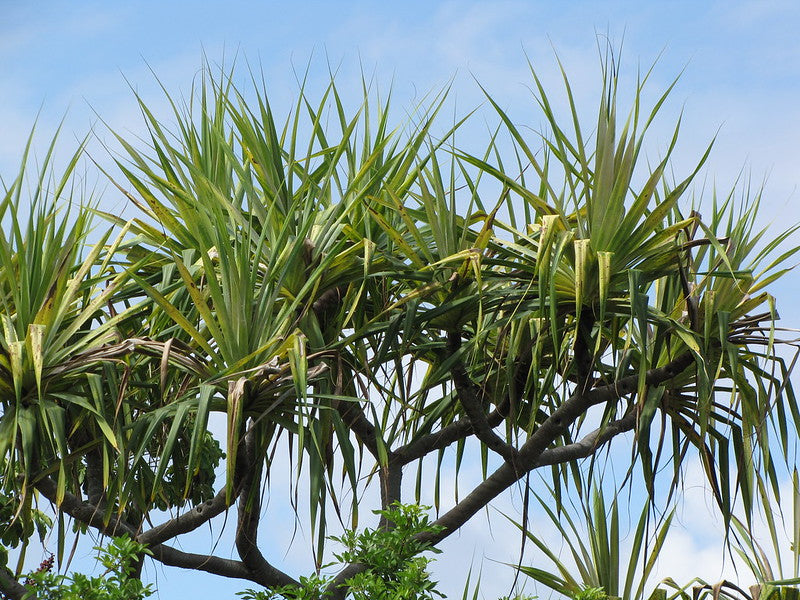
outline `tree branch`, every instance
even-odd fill
[[[445,448],[453,443],[470,436],[473,430],[469,419],[463,418],[449,424],[438,431],[424,435],[394,450],[394,458],[399,464],[404,465],[423,457],[433,451]]]
[[[341,400],[334,400],[333,405],[350,431],[352,431],[375,459],[380,462],[379,442],[382,442],[383,447],[391,454],[390,450],[384,440],[379,440],[376,427],[367,417],[359,401],[350,402]],[[336,395],[341,396],[345,394],[345,376],[342,355],[337,353],[337,362],[335,388]],[[357,381],[352,372],[347,372],[348,381]],[[368,390],[364,390],[364,394],[368,394]]]
[[[152,528],[139,535],[138,540],[145,545],[158,544],[182,534],[193,531],[216,516],[226,511],[231,505],[227,500],[227,494],[224,488],[213,498],[194,507],[186,513],[179,515],[168,521]]]
[[[381,480],[381,503],[383,511],[388,509],[392,503],[401,501],[402,479],[402,465],[391,463],[381,468],[380,478]],[[388,524],[386,519],[382,516],[380,520],[380,527],[386,527]]]
[[[597,387],[589,391],[586,395],[592,405],[602,404],[633,392],[638,388],[639,374],[633,374],[606,385]],[[649,386],[659,385],[680,374],[694,362],[693,356],[690,351],[686,351],[665,365],[648,371],[645,376],[645,381]]]
[[[358,563],[351,563],[338,573],[328,585],[326,589],[328,600],[344,600],[348,591],[348,587],[345,582],[366,569],[365,565]]]
[[[473,433],[473,426],[468,418],[461,418],[447,425],[438,431],[424,435],[395,450],[393,454],[395,460],[400,464],[404,465],[423,457],[433,451],[442,449],[458,441],[467,437]],[[487,416],[487,423],[490,428],[497,427],[506,417],[499,406]]]
[[[244,475],[238,501],[239,503],[237,528],[235,538],[237,550],[243,563],[258,583],[270,588],[291,585],[300,585],[297,581],[268,562],[258,547],[257,538],[261,507],[259,492],[261,477],[261,465],[256,455],[255,429],[251,427],[244,436],[244,452],[240,452],[239,456],[243,461]]]
[[[157,544],[150,547],[153,558],[166,565],[187,569],[198,570],[226,577],[248,580],[266,586],[243,562],[210,555],[206,555],[184,552],[163,544]]]
[[[106,492],[103,483],[103,460],[98,448],[92,448],[86,452],[86,461],[85,482],[87,498],[89,503],[102,509],[104,502]]]
[[[74,430],[69,439],[70,450],[77,455],[82,454],[85,460],[85,467],[83,489],[89,503],[103,510],[106,492],[104,484],[104,475],[103,458],[97,435],[93,435],[91,429],[84,427],[74,427],[74,423],[70,423],[69,427]]]
[[[359,403],[355,401],[351,402],[335,400],[333,404],[347,426],[357,437],[361,443],[365,446],[372,456],[377,460],[379,456],[376,430],[374,426],[367,418],[362,408]]]
[[[624,417],[588,434],[581,441],[558,448],[546,449],[563,431],[591,406],[615,400],[635,390],[639,380],[639,375],[631,375],[583,394],[582,387],[553,412],[534,433],[519,451],[520,462],[514,467],[507,462],[502,465],[458,504],[434,522],[445,529],[438,533],[417,536],[421,540],[435,545],[453,533],[494,498],[535,468],[588,456],[614,437],[636,426],[636,413],[630,410]],[[467,419],[460,419],[436,433],[429,434],[396,450],[393,456],[402,465],[437,449],[444,447],[473,432],[473,424]],[[648,385],[659,385],[678,375],[693,363],[692,353],[686,352],[664,366],[648,371],[644,378]],[[346,595],[345,581],[365,570],[362,564],[350,564],[338,573],[327,589],[332,600],[343,600]],[[506,417],[496,409],[487,417],[487,423],[499,424]]]
[[[623,418],[609,423],[605,426],[592,431],[579,441],[574,443],[544,450],[535,463],[533,468],[567,462],[578,459],[587,457],[593,454],[603,445],[617,435],[634,429],[636,422],[636,415],[635,410],[630,410]]]
[[[501,456],[507,462],[511,464],[515,463],[517,456],[516,448],[499,437],[490,426],[482,406],[481,400],[475,392],[475,385],[469,377],[462,362],[458,358],[451,369],[451,373],[459,400],[466,413],[476,437],[489,448]],[[461,344],[461,337],[459,332],[448,332],[448,345],[451,355],[455,355],[459,351]]]
[[[30,591],[16,579],[11,571],[4,566],[0,568],[0,592],[11,600],[21,600],[27,595],[26,600],[36,600],[36,594]]]
[[[107,521],[102,509],[86,501],[82,501],[76,496],[66,491],[60,505],[57,501],[57,484],[49,477],[44,477],[38,481],[34,485],[37,490],[60,510],[81,522],[97,529],[101,532],[112,537],[120,535],[124,533],[129,535],[132,539],[136,539],[138,533],[137,529],[112,514]]]

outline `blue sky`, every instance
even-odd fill
[[[237,57],[240,67],[253,64],[264,70],[270,94],[277,103],[288,102],[297,89],[296,74],[309,66],[312,78],[325,76],[329,63],[338,67],[340,87],[357,86],[360,68],[373,74],[383,89],[392,85],[398,110],[452,81],[451,103],[462,114],[483,102],[477,79],[515,119],[534,128],[541,124],[531,97],[527,56],[550,88],[558,86],[554,48],[570,74],[580,104],[592,112],[598,81],[597,35],[608,36],[615,47],[623,44],[622,62],[628,77],[635,77],[637,67],[648,68],[660,54],[650,89],[657,94],[683,70],[662,124],[655,127],[648,151],[655,157],[668,141],[670,120],[683,112],[683,132],[674,164],[677,174],[689,168],[716,134],[715,147],[703,175],[708,185],[727,192],[742,171],[758,183],[766,179],[762,218],[777,228],[800,222],[800,35],[800,3],[779,0],[707,2],[687,1],[653,2],[558,1],[438,2],[211,2],[203,0],[163,2],[29,2],[2,0],[0,4],[0,175],[13,176],[26,138],[37,117],[41,144],[65,118],[61,147],[65,152],[93,126],[101,139],[110,140],[97,115],[116,131],[136,133],[142,129],[131,87],[158,110],[167,110],[151,71],[172,91],[188,90],[205,57],[213,64]],[[506,593],[510,570],[490,560],[514,560],[516,537],[511,545],[501,519],[493,518],[491,528],[482,519],[447,544],[436,569],[448,592],[459,595],[464,578],[464,565],[475,559],[475,569],[483,568],[487,598]],[[706,566],[705,578],[716,579],[723,572],[718,539],[696,467],[690,463],[682,532],[672,538],[673,546],[663,562],[662,574],[694,576],[698,563]],[[243,586],[192,573],[155,569],[162,598],[227,598]],[[800,280],[795,273],[772,289],[787,327],[800,324]],[[305,550],[300,538],[284,560],[293,566],[303,563]],[[123,206],[118,194],[107,188],[104,200],[110,206]],[[277,540],[292,530],[289,522],[275,523]],[[500,510],[517,510],[513,497],[499,500]],[[479,143],[481,127],[466,133]],[[104,154],[97,143],[92,148],[102,163]],[[193,543],[206,544],[211,539],[206,533]]]

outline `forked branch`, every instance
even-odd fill
[[[519,450],[516,469],[507,463],[503,464],[451,509],[440,517],[434,524],[443,528],[439,533],[424,535],[420,538],[435,545],[458,529],[492,500],[538,466],[543,454],[574,422],[592,406],[616,400],[634,391],[638,382],[638,375],[631,375],[583,394],[580,389],[556,409],[534,432]],[[645,376],[645,381],[652,386],[660,385],[678,375],[694,362],[691,352],[686,352],[665,365],[648,371]],[[608,434],[613,437],[622,431],[630,423],[624,418]],[[573,460],[567,452],[563,461]],[[601,446],[595,445],[594,452]]]
[[[513,465],[517,458],[517,451],[514,446],[506,442],[495,433],[489,423],[480,398],[476,392],[476,386],[467,373],[460,358],[456,358],[451,370],[453,380],[459,400],[468,418],[475,436],[489,448],[501,456],[508,463]],[[461,335],[456,332],[449,332],[448,337],[448,346],[451,356],[455,356],[461,348]]]

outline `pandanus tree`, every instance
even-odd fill
[[[486,95],[501,125],[480,153],[454,145],[459,124],[441,127],[442,95],[415,109],[404,124],[390,121],[389,102],[381,102],[364,84],[362,103],[354,113],[333,81],[316,101],[303,89],[286,119],[277,118],[262,86],[243,94],[226,75],[205,77],[185,103],[174,101],[171,119],[161,120],[137,97],[150,136],[144,141],[118,136],[117,173],[108,175],[135,212],[130,221],[106,211],[70,176],[80,153],[56,179],[47,165],[32,179],[24,167],[5,187],[0,238],[0,456],[7,545],[25,544],[47,505],[55,511],[61,553],[68,520],[108,535],[128,534],[163,564],[243,579],[269,589],[297,583],[296,576],[271,563],[258,536],[268,494],[292,494],[304,486],[320,559],[331,509],[357,520],[364,489],[379,489],[381,509],[420,497],[423,461],[438,474],[445,461],[481,460],[484,479],[458,498],[436,498],[437,518],[419,541],[435,546],[535,469],[549,472],[557,496],[580,461],[593,461],[616,442],[632,447],[630,468],[654,495],[657,473],[671,460],[669,491],[680,483],[682,461],[697,453],[726,523],[738,497],[749,517],[762,476],[777,495],[777,463],[789,453],[800,419],[779,342],[775,301],[764,289],[787,270],[789,231],[772,233],[757,228],[758,198],[733,193],[694,205],[691,185],[706,156],[680,180],[669,175],[679,127],[658,162],[644,159],[644,140],[670,89],[649,108],[642,105],[645,76],[637,83],[629,107],[618,108],[618,72],[606,61],[596,119],[587,130],[565,75],[565,96],[558,108],[533,72],[534,96],[548,131],[531,135]],[[178,549],[174,540],[234,511],[236,559]],[[267,485],[276,456],[285,452],[294,469],[294,490],[277,490]],[[364,565],[346,563],[327,587],[331,598],[344,598],[348,582]],[[26,591],[4,558],[0,589],[14,599]],[[225,415],[224,435],[208,425],[213,414]]]

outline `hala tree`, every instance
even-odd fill
[[[247,580],[269,590],[298,584],[295,576],[268,561],[258,535],[275,453],[288,452],[296,482],[306,486],[310,517],[321,547],[328,507],[357,515],[364,484],[380,490],[381,528],[392,528],[385,511],[396,501],[420,496],[419,473],[425,457],[453,457],[457,468],[469,447],[480,448],[485,478],[461,498],[440,500],[438,518],[416,540],[430,548],[459,529],[495,498],[538,468],[551,472],[557,495],[577,461],[593,460],[617,440],[633,444],[631,464],[651,491],[661,466],[673,462],[671,487],[680,483],[682,461],[698,453],[726,523],[738,497],[749,517],[760,477],[777,500],[776,460],[787,455],[800,421],[786,365],[777,353],[776,303],[764,288],[784,273],[793,248],[771,259],[793,230],[771,235],[755,226],[758,198],[715,197],[697,212],[687,196],[705,155],[683,180],[668,177],[678,126],[660,162],[643,160],[643,139],[670,90],[648,108],[642,105],[643,76],[624,117],[617,113],[618,72],[605,61],[597,121],[587,133],[565,75],[565,123],[534,72],[535,98],[549,131],[529,135],[487,94],[508,144],[493,134],[480,154],[454,146],[456,126],[440,130],[441,97],[420,108],[401,126],[391,122],[388,102],[379,104],[365,84],[362,105],[352,114],[333,81],[316,102],[303,90],[286,119],[276,117],[262,86],[246,97],[226,76],[207,76],[165,123],[138,98],[150,138],[141,143],[120,136],[115,187],[137,211],[130,221],[103,212],[71,175],[81,152],[54,178],[47,155],[40,175],[26,176],[27,157],[0,202],[0,407],[0,453],[6,544],[26,544],[44,504],[55,508],[60,553],[66,533],[66,518],[107,535],[127,535],[162,564]],[[174,540],[235,510],[236,559],[179,550]],[[326,585],[330,598],[344,598],[348,582],[366,567],[352,561]],[[26,593],[3,554],[0,590],[15,599]],[[214,412],[226,416],[226,434],[215,438],[208,426]],[[224,453],[224,478],[214,477]]]

